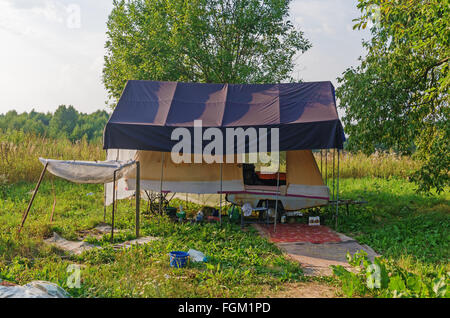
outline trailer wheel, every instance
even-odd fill
[[[264,212],[259,214],[259,219],[262,221],[267,219],[267,213],[269,212],[269,219],[273,220],[275,216],[274,213],[276,204],[276,200],[260,200],[257,205],[257,207],[266,207],[268,206],[269,210],[270,208],[272,213],[268,211],[262,211]],[[277,212],[277,223],[281,223],[281,217],[285,212],[282,202],[278,199]]]

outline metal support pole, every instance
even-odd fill
[[[328,166],[327,162],[328,158],[328,149],[326,149],[325,156],[325,183],[327,187],[328,185]]]
[[[113,243],[114,229],[115,210],[116,208],[116,176],[117,170],[115,170],[113,174],[113,195],[112,210],[111,229],[111,243]]]
[[[162,202],[163,196],[162,192],[163,186],[163,177],[164,159],[164,152],[162,152],[161,155],[161,168],[160,185],[160,192],[159,209],[159,214],[162,215]]]
[[[274,232],[276,232],[277,218],[278,202],[279,186],[279,173],[280,175],[279,168],[279,164],[278,164],[277,181],[277,189],[276,196],[275,209],[275,213],[274,228]]]
[[[334,163],[335,161],[336,149],[333,149],[333,202],[335,198],[334,195],[334,186],[335,182],[334,182],[336,177],[334,171],[335,167],[334,169],[335,165]]]
[[[106,204],[106,184],[104,184],[104,193],[103,210],[104,214],[103,215],[103,221],[105,224],[106,220],[106,209],[107,211]],[[108,161],[108,150],[104,151],[106,152],[106,156],[105,156]]]
[[[18,233],[19,235],[23,227],[29,212],[32,206],[34,200],[39,188],[46,171],[48,166],[48,162],[47,162],[44,167],[39,178],[32,196],[27,208],[23,215],[22,220],[20,226],[18,230]]]
[[[221,161],[220,166],[220,197],[219,214],[219,220],[221,226],[222,224],[222,200],[223,182],[223,165]]]
[[[322,180],[323,182],[323,152],[321,148],[320,151],[320,158],[321,160],[320,165],[320,169]]]
[[[135,224],[136,235],[137,239],[139,237],[140,227],[140,191],[140,163],[138,160],[136,163],[136,187],[135,191],[136,203],[136,215],[135,219],[136,225]]]
[[[104,184],[104,196],[103,200],[104,198],[103,205],[103,222],[106,222],[106,184]]]
[[[336,230],[338,230],[338,215],[339,197],[339,186],[340,170],[339,149],[338,150],[337,167],[337,183],[336,200]]]
[[[241,229],[245,228],[244,227],[244,214],[242,210],[242,207],[241,210]]]

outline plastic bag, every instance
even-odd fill
[[[68,298],[71,296],[64,289],[57,285],[53,283],[42,281],[34,281],[22,286],[18,285],[14,286],[4,286],[0,285],[0,298]]]
[[[188,252],[190,259],[193,262],[206,262],[207,260],[206,256],[201,252],[197,250],[191,249]]]
[[[245,203],[242,207],[242,209],[241,207],[242,212],[246,217],[251,216],[253,209],[250,203]]]

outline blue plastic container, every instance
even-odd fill
[[[189,255],[187,252],[179,251],[173,251],[169,253],[170,259],[170,265],[171,267],[180,268],[185,267],[188,261]]]

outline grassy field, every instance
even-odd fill
[[[372,178],[354,179],[349,178],[341,181],[342,187],[341,198],[362,198],[370,202],[365,206],[350,206],[348,215],[345,209],[341,209],[341,216],[339,220],[339,230],[374,248],[378,252],[386,256],[399,259],[404,256],[410,256],[415,260],[428,264],[445,264],[450,256],[450,195],[448,191],[440,195],[428,196],[416,193],[414,185],[401,179],[376,179]]]
[[[173,223],[164,218],[154,217],[143,217],[142,234],[162,238],[145,246],[134,247],[127,250],[114,251],[110,246],[108,234],[102,241],[87,237],[89,242],[104,246],[103,250],[87,251],[79,257],[65,255],[41,242],[55,231],[68,239],[76,239],[83,230],[88,230],[103,221],[102,187],[95,185],[77,185],[59,180],[54,183],[57,193],[57,206],[53,223],[49,224],[49,214],[53,202],[52,187],[49,181],[44,182],[26,225],[20,237],[16,235],[18,222],[30,196],[31,183],[24,183],[3,187],[0,209],[0,278],[21,284],[37,279],[56,282],[67,289],[67,266],[74,262],[82,265],[82,288],[69,290],[73,296],[101,297],[249,297],[257,295],[262,291],[279,287],[285,282],[295,282],[303,279],[301,268],[296,263],[286,260],[277,248],[251,230],[243,233],[237,225],[226,224],[221,228],[215,224],[195,225]],[[169,267],[168,252],[175,250],[187,250],[193,248],[204,252],[209,258],[208,263],[190,265],[188,269],[178,270]],[[123,200],[118,206],[117,227],[125,231],[115,236],[116,242],[134,238],[134,209],[132,200]]]
[[[105,156],[105,152],[99,144],[90,144],[84,139],[77,142],[73,143],[66,139],[59,139],[57,140],[24,133],[20,131],[4,132],[0,131],[0,183],[12,183],[24,181],[36,182],[43,167],[38,159],[39,157],[56,159],[103,160]]]
[[[384,297],[442,297],[450,297],[449,285],[450,281],[450,267],[449,263],[450,251],[450,193],[448,188],[441,194],[425,195],[416,193],[414,184],[399,178],[356,178],[341,179],[341,198],[363,199],[368,201],[368,205],[350,205],[348,211],[341,207],[338,225],[338,231],[354,238],[361,243],[367,244],[384,257],[376,264],[382,266],[385,279],[381,278],[384,285],[379,289],[367,289],[366,282],[371,276],[368,270],[370,263],[357,275],[345,271],[344,275],[339,276],[341,286],[345,296]],[[359,268],[362,261],[356,257],[352,263]],[[326,222],[332,227],[336,226],[335,221],[329,217]],[[339,274],[344,269],[340,268],[334,273]],[[334,215],[334,210],[329,212]]]
[[[221,228],[215,224],[195,225],[172,223],[163,218],[145,216],[142,221],[142,234],[161,238],[145,246],[114,250],[108,242],[108,234],[101,240],[88,235],[84,240],[104,247],[100,250],[89,251],[79,256],[71,256],[43,243],[43,239],[49,237],[55,232],[70,240],[75,240],[103,221],[103,187],[99,185],[78,185],[47,176],[44,180],[22,234],[17,236],[17,227],[42,167],[36,158],[43,157],[89,160],[100,159],[105,155],[100,146],[82,141],[76,144],[62,141],[57,142],[38,137],[18,133],[0,136],[0,279],[22,284],[34,280],[52,281],[67,289],[73,296],[94,297],[238,297],[271,296],[298,282],[308,281],[297,263],[287,260],[276,247],[251,229],[241,231],[239,226],[227,223]],[[449,272],[450,240],[450,195],[448,189],[440,194],[425,195],[416,193],[414,184],[407,181],[408,173],[418,164],[409,158],[386,154],[371,156],[345,154],[341,158],[340,196],[344,199],[366,199],[369,204],[358,206],[350,206],[348,215],[344,206],[340,208],[338,230],[368,245],[406,271],[431,279],[441,272]],[[168,252],[174,250],[188,250],[190,247],[208,254],[209,263],[191,264],[187,269],[179,270],[168,267]],[[132,200],[124,200],[119,203],[116,226],[124,231],[114,237],[117,242],[134,238],[134,204]],[[68,288],[67,279],[71,273],[66,268],[73,263],[81,265],[81,288]],[[334,228],[334,210],[322,212],[327,224]],[[320,284],[342,285],[336,279],[321,279]],[[55,196],[56,207],[52,223],[50,217]],[[332,171],[332,156],[328,160],[328,176]],[[195,211],[200,207],[191,204],[189,208]],[[106,222],[110,221],[109,209]]]
[[[45,238],[50,236],[54,231],[71,240],[103,221],[102,187],[95,185],[78,185],[59,180],[53,181],[57,202],[53,223],[49,222],[53,198],[52,183],[47,179],[43,184],[25,227],[20,237],[16,235],[17,228],[33,187],[32,183],[21,183],[2,187],[0,205],[0,278],[21,284],[38,279],[52,281],[67,288],[67,266],[72,263],[82,264],[82,288],[68,289],[73,296],[104,297],[247,297],[263,295],[269,290],[280,289],[287,283],[306,280],[297,264],[285,259],[278,249],[251,229],[243,233],[237,225],[227,224],[222,228],[214,224],[194,225],[172,223],[162,218],[144,217],[142,229],[144,235],[150,235],[162,238],[147,245],[125,250],[114,251],[108,242],[108,234],[101,240],[87,237],[87,241],[104,246],[103,250],[89,251],[77,257],[67,255],[41,242]],[[430,276],[441,268],[448,270],[449,244],[449,195],[445,194],[431,198],[415,194],[412,184],[398,179],[389,180],[364,178],[360,179],[343,179],[342,184],[342,197],[363,197],[370,202],[367,206],[351,207],[347,216],[344,208],[340,209],[339,231],[346,233],[371,246],[378,252],[393,259],[407,270]],[[167,253],[172,250],[186,250],[190,248],[201,250],[209,256],[210,262],[203,264],[191,264],[187,270],[177,270],[169,267]],[[133,238],[134,209],[132,200],[120,201],[116,224],[123,232],[115,236],[117,242]],[[329,222],[332,227],[335,222],[329,218]]]

